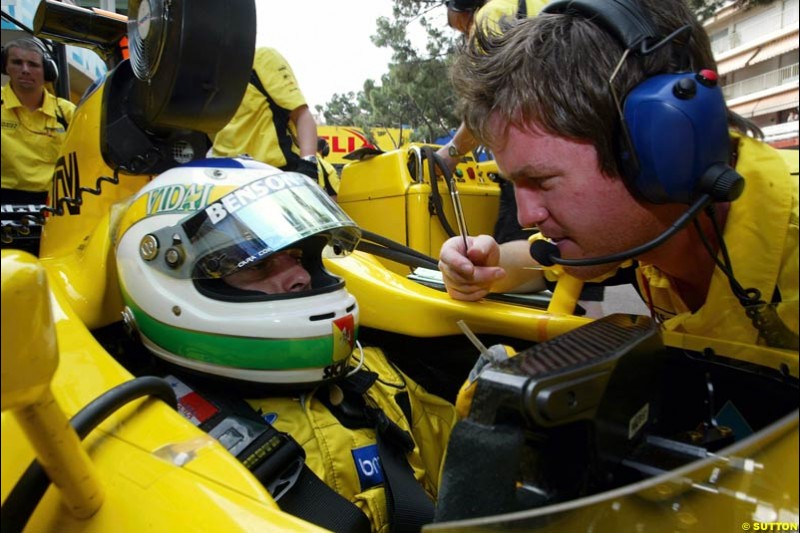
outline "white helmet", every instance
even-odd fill
[[[117,267],[125,308],[122,318],[139,334],[147,349],[169,362],[202,374],[248,382],[298,386],[314,384],[341,376],[353,349],[358,325],[358,308],[355,298],[344,289],[344,281],[324,270],[321,254],[327,244],[339,253],[352,251],[361,236],[358,227],[318,185],[301,174],[286,172],[249,160],[207,159],[169,170],[150,182],[131,201],[117,229]],[[233,288],[220,279],[289,248],[303,249],[301,262],[311,276],[311,290],[272,295]]]

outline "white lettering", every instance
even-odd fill
[[[272,191],[276,191],[285,188],[286,184],[285,180],[280,176],[271,176],[267,178],[266,177],[265,182],[266,186],[272,190]]]
[[[211,222],[215,224],[227,216],[265,196],[289,187],[301,186],[308,187],[308,181],[303,175],[297,176],[289,174],[268,176],[245,186],[223,197],[220,201],[224,207],[218,206],[212,210],[213,204],[206,211]]]
[[[206,209],[206,214],[213,225],[224,219],[228,214],[224,207],[217,203],[209,205]]]
[[[248,204],[258,198],[255,191],[249,186],[245,186],[235,191],[235,195],[237,199],[243,206]]]
[[[235,194],[228,194],[221,199],[221,201],[229,213],[232,213],[236,211],[241,207]]]
[[[380,465],[377,458],[373,458],[372,460],[364,459],[359,459],[359,465],[362,472],[365,476],[370,477],[374,476],[380,472]]]
[[[256,256],[251,256],[244,260],[243,260],[237,264],[237,268],[241,268],[252,262],[256,260]]]

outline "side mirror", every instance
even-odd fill
[[[103,501],[103,494],[90,460],[73,428],[53,397],[51,382],[59,361],[55,321],[52,315],[50,295],[45,269],[34,255],[16,250],[2,250],[1,261],[2,308],[0,357],[2,362],[0,405],[3,411],[10,410],[34,448],[38,460],[54,484],[58,487],[69,510],[78,518],[88,518],[98,510]]]

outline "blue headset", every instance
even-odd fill
[[[706,193],[715,201],[725,202],[735,200],[743,191],[744,181],[729,165],[730,145],[725,101],[715,71],[703,70],[697,73],[690,72],[661,74],[648,78],[636,86],[625,96],[622,106],[624,119],[616,157],[620,173],[635,193],[652,203],[678,203],[691,204]],[[542,13],[575,15],[591,19],[611,34],[630,52],[645,55],[671,41],[689,27],[680,28],[664,38],[634,0],[554,0],[543,9]]]

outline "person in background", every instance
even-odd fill
[[[446,0],[448,26],[460,32],[468,38],[477,26],[496,33],[500,31],[500,21],[518,20],[536,16],[548,0]],[[480,144],[462,122],[449,142],[437,152],[450,169],[454,170],[460,159],[474,149]]]
[[[212,157],[238,157],[244,155],[283,170],[300,172],[308,176],[316,182],[318,178],[317,143],[317,126],[293,72],[286,60],[276,49],[263,47],[256,50],[251,78],[237,112],[228,124],[213,136]]]
[[[629,257],[639,261],[627,269],[655,320],[668,330],[751,344],[798,350],[798,184],[779,153],[750,134],[759,130],[728,110],[719,90],[709,38],[683,0],[640,0],[624,3],[650,33],[641,49],[622,42],[610,21],[624,27],[619,13],[599,18],[571,10],[569,2],[550,4],[556,11],[518,22],[499,36],[478,30],[467,51],[456,62],[453,75],[466,125],[495,155],[501,174],[514,183],[519,219],[524,226],[536,226],[550,242],[534,260],[528,242],[516,241],[500,244],[487,235],[470,238],[468,251],[461,239],[450,239],[442,246],[439,265],[449,294],[459,300],[478,300],[490,292],[503,292],[548,274],[540,267],[562,259],[583,260],[585,264],[562,267],[565,272],[587,281],[622,275],[622,259]],[[665,106],[687,101],[686,119],[665,130],[638,130],[634,137],[621,110],[634,90],[646,98],[654,85],[675,83],[696,90],[685,94],[670,84],[659,94]],[[670,166],[679,159],[671,154],[689,154],[700,170]],[[654,158],[645,165],[625,163],[650,143],[659,147],[637,156]],[[694,109],[687,102],[702,95],[702,106]]]
[[[2,72],[10,77],[8,84],[2,88],[2,204],[45,204],[51,186],[54,167],[56,163],[76,106],[70,101],[56,96],[45,87],[45,83],[56,81],[58,74],[57,67],[42,43],[32,38],[24,38],[9,42],[2,49]]]
[[[448,0],[446,4],[448,11],[448,26],[469,37],[477,25],[494,33],[501,32],[501,23],[514,21],[536,16],[545,4],[547,0]],[[493,236],[498,243],[503,243],[516,240],[526,240],[535,233],[535,228],[523,229],[518,220],[513,184],[500,176],[498,182],[500,193],[498,216],[493,231]],[[452,172],[463,156],[478,147],[479,143],[462,122],[447,145],[436,152]],[[597,317],[602,315],[602,302],[604,298],[604,287],[598,284],[586,283],[582,289],[579,301],[580,306],[588,316]],[[547,283],[548,288],[553,289],[555,283]]]
[[[317,154],[319,166],[319,177],[318,184],[335,200],[338,194],[340,181],[336,168],[326,159],[330,152],[330,146],[327,140],[323,137],[318,137]]]

